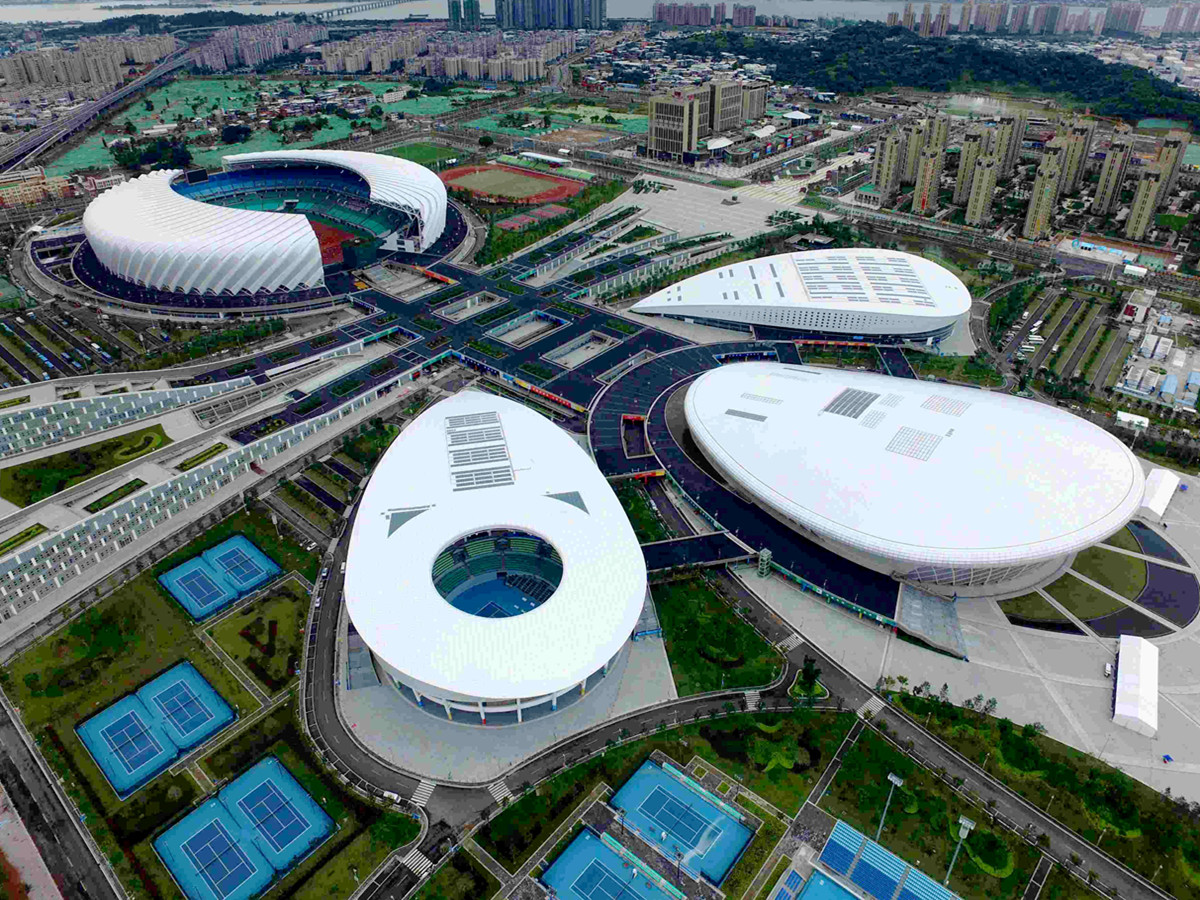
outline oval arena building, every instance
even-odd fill
[[[801,534],[866,567],[945,597],[1002,596],[1025,592],[1058,576],[1075,554],[1116,532],[1137,512],[1144,493],[1144,472],[1134,455],[1116,437],[1078,417],[1049,406],[996,392],[867,373],[771,363],[742,363],[710,370],[688,387],[684,403],[685,425],[698,450],[732,489]]]
[[[403,697],[436,715],[471,724],[508,725],[543,716],[585,697],[626,647],[643,608],[647,589],[645,562],[633,530],[609,483],[570,435],[539,414],[518,403],[481,392],[465,391],[434,405],[410,424],[380,460],[364,493],[351,536],[343,585],[349,618],[389,682]]]

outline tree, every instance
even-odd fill
[[[805,655],[800,675],[800,683],[803,691],[810,705],[813,701],[821,671],[816,665],[816,661],[812,656]]]
[[[132,121],[126,121],[125,125],[123,130],[126,135],[137,135],[137,129]]]
[[[221,133],[221,139],[223,143],[229,144],[246,142],[252,134],[252,129],[248,126],[240,124],[228,124],[223,127]]]
[[[378,104],[376,104],[371,106],[368,111],[368,115],[370,118],[381,119],[383,115],[383,108]]]
[[[485,149],[490,148],[495,143],[492,137],[488,135],[484,135],[479,138],[479,145]]]
[[[146,99],[144,103],[145,110],[151,112],[155,110],[155,106],[152,100]]]

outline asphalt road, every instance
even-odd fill
[[[99,868],[94,862],[85,841],[22,740],[16,728],[7,715],[0,713],[0,776],[17,810],[30,832],[62,894],[68,900],[117,900],[116,896]]]

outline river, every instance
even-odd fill
[[[839,17],[861,20],[884,20],[890,12],[903,12],[904,0],[757,0],[756,4],[759,14],[791,15],[801,18]],[[99,8],[103,5],[116,6],[125,5],[105,0],[103,3],[60,3],[0,5],[0,22],[93,22],[120,15],[119,11]],[[251,14],[269,15],[339,8],[351,0],[338,2],[237,4],[217,3],[207,7],[166,6],[129,12],[150,12],[167,15],[201,11],[207,9],[235,10]],[[447,16],[447,0],[416,0],[404,4],[360,13],[355,18],[386,20],[402,19],[411,15],[422,15],[434,18]],[[608,0],[608,14],[615,17],[648,17],[653,0]],[[1145,17],[1146,25],[1161,24],[1165,19],[1166,7],[1147,7]],[[480,0],[483,14],[494,13],[494,0]],[[957,24],[960,6],[954,3],[950,21]],[[920,14],[921,2],[915,2],[916,11]],[[936,14],[938,3],[932,6]]]

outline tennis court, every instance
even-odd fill
[[[124,799],[163,771],[180,756],[232,722],[235,717],[231,708],[190,663],[185,661],[171,668],[131,694],[117,701],[79,725],[76,731],[117,795]]]
[[[231,813],[244,834],[254,834],[257,848],[277,871],[286,870],[327,838],[334,828],[332,820],[276,758],[268,756],[221,790],[219,797],[222,803]]]
[[[160,584],[198,621],[208,618],[280,573],[280,567],[243,535],[237,535],[173,568],[158,577]]]
[[[625,812],[624,824],[662,850],[669,859],[681,854],[681,864],[696,876],[702,875],[717,886],[721,883],[754,834],[738,812],[675,769],[647,760],[614,796],[611,806]]]
[[[552,889],[559,900],[628,900],[643,898],[680,900],[684,895],[672,886],[663,884],[644,863],[628,854],[629,858],[624,858],[591,830],[584,830],[558,857],[540,877],[541,882]]]
[[[246,900],[262,892],[275,879],[274,870],[251,841],[241,839],[238,825],[218,799],[212,799],[191,813],[154,841],[155,848],[177,883],[190,900]]]

